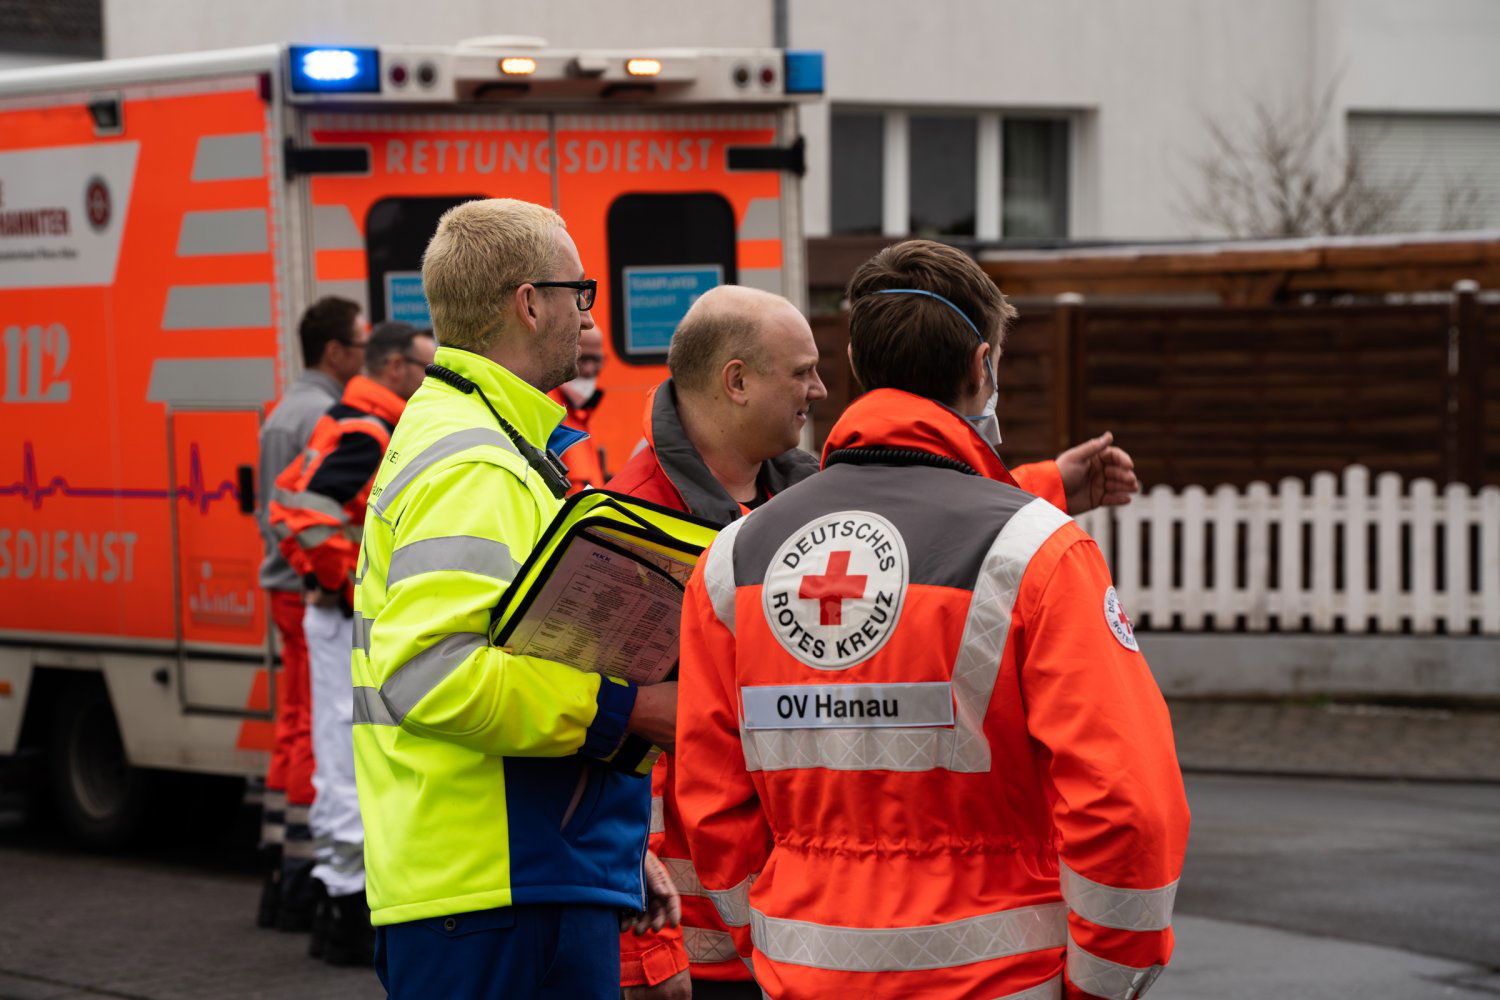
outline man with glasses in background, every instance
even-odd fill
[[[605,394],[597,385],[604,361],[602,335],[596,327],[580,332],[577,376],[550,392],[549,396],[567,409],[561,427],[586,435],[590,435],[590,423]],[[571,485],[570,495],[586,488],[603,486],[607,478],[604,452],[592,437],[584,437],[568,448],[563,456]],[[587,294],[591,298],[593,293],[591,289]]]
[[[545,394],[576,376],[581,333],[592,329],[593,288],[561,217],[548,208],[510,198],[468,202],[445,213],[423,256],[422,275],[439,347],[428,377],[405,409],[370,493],[355,600],[353,668],[355,768],[365,832],[367,891],[376,937],[376,971],[391,998],[618,997],[619,913],[629,911],[642,931],[677,921],[677,896],[655,856],[643,854],[650,804],[649,782],[603,765],[630,730],[659,745],[671,745],[675,727],[676,683],[640,687],[568,664],[517,654],[489,643],[490,613],[560,507],[569,485],[551,442],[565,411]]]
[[[308,824],[314,795],[308,651],[303,630],[304,600],[302,582],[283,557],[269,528],[269,502],[275,479],[305,448],[317,423],[364,364],[368,330],[357,303],[331,295],[318,300],[304,312],[298,327],[304,371],[268,416],[259,433],[258,516],[266,553],[260,571],[260,585],[266,590],[279,639],[282,667],[277,680],[273,752],[265,783],[261,844],[265,880],[257,914],[258,926],[305,932],[312,926],[316,897],[313,877],[314,847]]]

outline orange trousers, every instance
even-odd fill
[[[285,790],[289,805],[310,806],[315,797],[312,779],[314,763],[311,735],[311,703],[308,650],[303,628],[305,603],[302,591],[269,591],[274,622],[280,637],[282,668],[276,684],[276,707],[272,756],[265,786],[271,790]]]

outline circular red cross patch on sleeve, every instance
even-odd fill
[[[1131,651],[1139,651],[1139,646],[1134,634],[1133,627],[1123,608],[1115,588],[1111,586],[1107,589],[1104,599],[1104,613],[1106,621],[1113,635],[1120,644]]]

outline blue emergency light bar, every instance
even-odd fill
[[[785,68],[784,72],[785,92],[789,94],[822,94],[824,90],[824,53],[820,51],[794,51],[790,50],[785,52]]]
[[[379,93],[381,86],[379,50],[375,48],[354,48],[291,46],[289,50],[290,58],[290,82],[293,93]]]

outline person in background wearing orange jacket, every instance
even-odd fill
[[[1011,1000],[1096,997],[1129,1000],[1143,995],[1172,956],[1171,914],[1190,823],[1169,717],[1095,543],[1058,507],[1019,488],[996,453],[994,360],[1013,310],[975,262],[956,249],[918,239],[887,248],[858,269],[850,283],[850,362],[866,393],[841,416],[825,444],[821,471],[723,530],[697,567],[685,593],[680,682],[674,792],[695,872],[768,996],[806,998],[1002,997]]]
[[[353,695],[350,667],[353,586],[368,495],[391,434],[409,398],[422,383],[437,347],[431,335],[404,322],[383,322],[373,329],[365,351],[366,373],[350,379],[341,398],[319,421],[304,452],[281,473],[271,500],[271,527],[287,560],[307,588],[303,628],[309,650],[316,795],[310,813],[310,826],[317,848],[313,875],[323,890],[309,953],[333,965],[371,965],[373,938],[365,896],[363,830],[355,784],[352,741]]]
[[[277,475],[302,452],[322,415],[336,402],[343,387],[362,368],[368,331],[357,303],[330,295],[315,302],[303,313],[298,330],[305,370],[269,414],[259,433],[259,492],[257,510],[266,552],[260,571],[260,585],[267,591],[283,664],[277,679],[273,751],[265,782],[261,844],[265,873],[256,924],[291,931],[307,931],[312,925],[316,896],[312,874],[314,849],[307,818],[314,797],[308,652],[302,626],[304,605],[302,583],[284,559],[268,526],[269,500]]]
[[[603,391],[597,388],[597,381],[604,362],[602,337],[597,328],[590,328],[580,333],[576,377],[547,393],[551,398],[566,408],[561,427],[586,435],[590,433],[590,423],[604,395]],[[559,453],[567,467],[570,484],[569,495],[575,494],[586,488],[602,486],[606,479],[604,453],[592,437],[578,439]]]
[[[675,331],[667,361],[672,377],[654,391],[644,416],[645,443],[606,488],[695,514],[723,527],[818,470],[817,460],[796,446],[813,404],[827,396],[817,372],[818,353],[807,322],[790,302],[769,292],[724,285],[700,297]],[[685,833],[672,790],[673,757],[665,754],[653,774],[652,846],[672,874],[683,900],[683,928],[649,937],[622,937],[622,982],[627,1000],[677,1000],[690,994],[702,1000],[760,996],[723,922],[702,889],[688,856]],[[1063,453],[1057,460],[1019,467],[1014,473],[1028,488],[1078,512],[1103,503],[1123,504],[1138,487],[1130,459],[1105,436]]]

